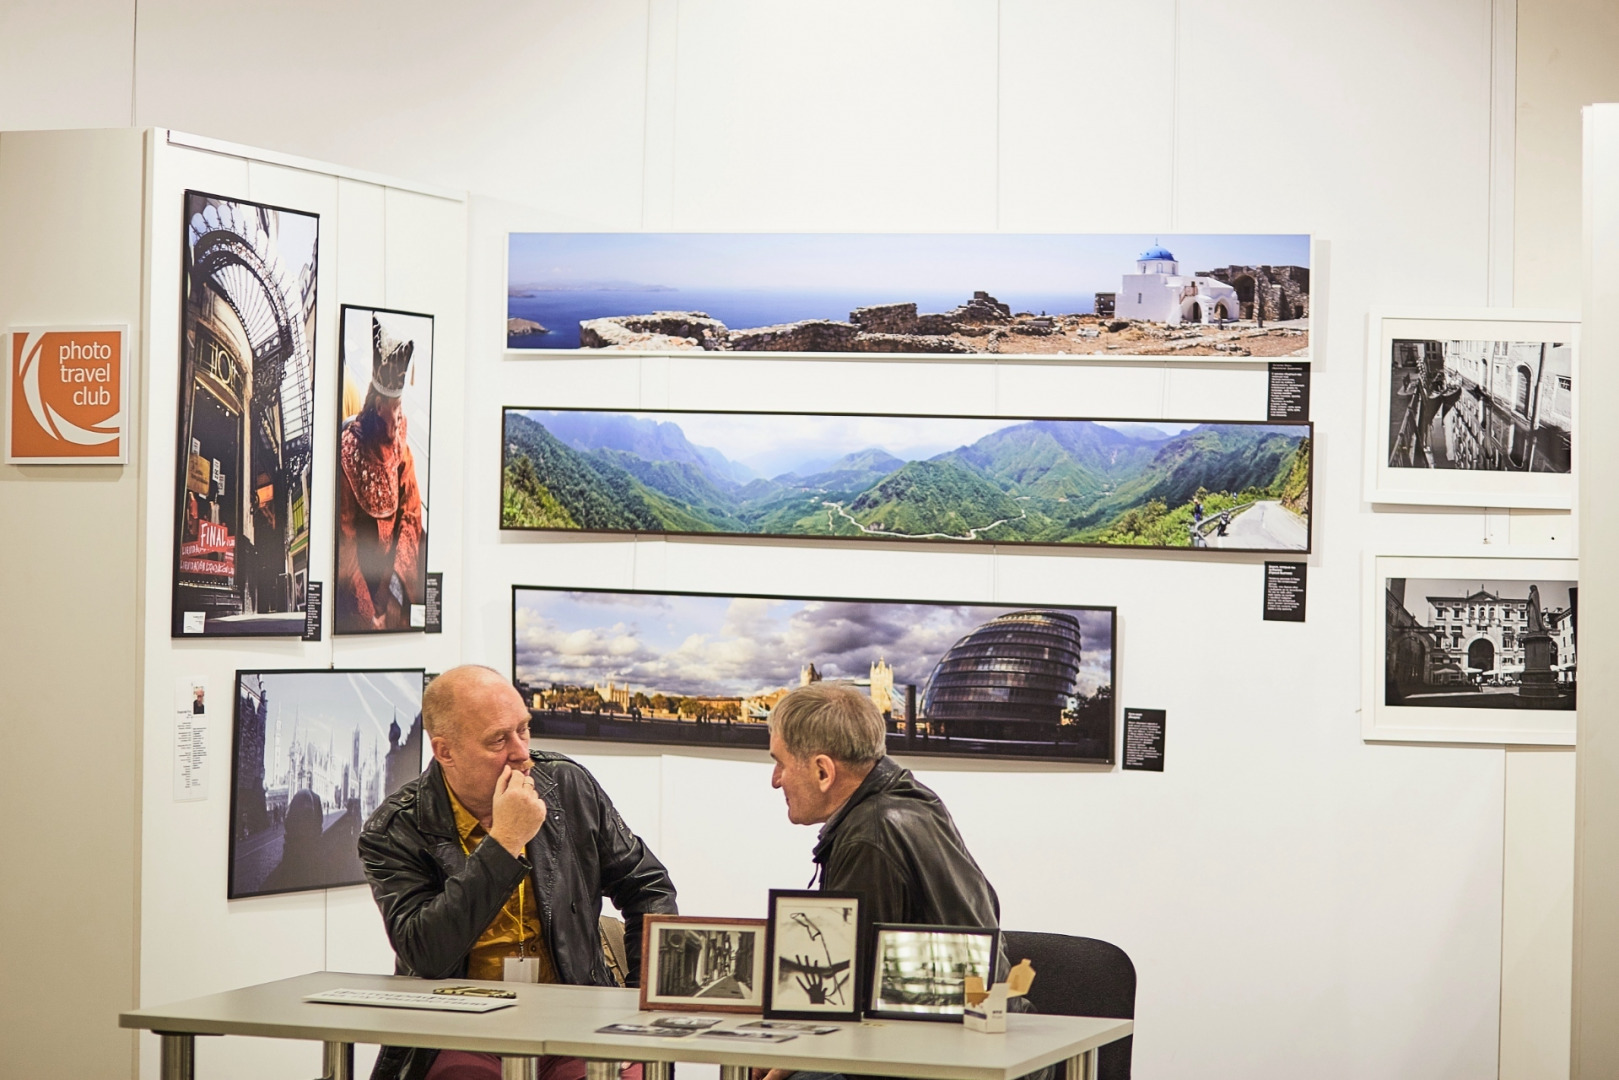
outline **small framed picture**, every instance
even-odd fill
[[[649,915],[643,921],[643,967],[640,983],[640,1009],[645,1010],[683,1010],[730,1013],[760,1013],[764,1003],[765,920]]]
[[[858,987],[863,958],[863,905],[858,894],[773,889],[769,894],[764,1015],[771,1019],[854,1020],[859,1018]]]
[[[1000,933],[998,929],[890,924],[876,924],[869,1016],[903,1020],[925,1020],[961,1023],[963,1016],[966,978],[978,976],[987,988],[993,981]]]
[[[1490,308],[1486,310],[1374,315],[1369,326],[1364,495],[1368,502],[1496,508],[1571,509],[1577,487],[1577,399],[1579,322],[1576,314]]]
[[[1578,561],[1568,558],[1393,556],[1366,557],[1362,727],[1365,740],[1490,744],[1573,745],[1576,732],[1578,599]]]

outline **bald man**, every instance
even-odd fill
[[[560,754],[529,750],[529,710],[510,682],[493,669],[469,665],[447,671],[430,684],[423,696],[423,719],[436,758],[422,775],[389,797],[367,822],[359,840],[360,857],[396,956],[396,972],[430,978],[504,979],[613,986],[601,949],[598,924],[604,895],[624,914],[629,980],[638,978],[642,915],[676,912],[675,889],[665,868],[623,821],[591,773]],[[500,1061],[487,1055],[385,1046],[379,1056],[372,1080],[499,1080]],[[542,1058],[541,1076],[547,1080],[582,1080],[586,1069],[579,1059]]]

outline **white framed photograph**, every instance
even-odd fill
[[[1519,508],[1572,509],[1577,488],[1576,440],[1579,321],[1570,313],[1495,309],[1414,314],[1373,314],[1369,324],[1364,496],[1373,503]]]
[[[643,922],[643,937],[640,1009],[645,1010],[693,1010],[705,1012],[759,1013],[763,1006],[765,955],[765,920],[648,915]],[[678,1026],[674,1020],[664,1026]]]
[[[1549,745],[1574,745],[1577,689],[1578,561],[1565,558],[1505,558],[1368,555],[1364,570],[1364,621],[1362,717],[1363,738],[1374,741]]]

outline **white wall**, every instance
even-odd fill
[[[1122,701],[1171,709],[1170,771],[1161,777],[1087,772],[931,770],[1006,898],[1009,924],[1094,933],[1125,945],[1143,970],[1137,1064],[1146,1078],[1186,1072],[1473,1077],[1494,1074],[1503,928],[1503,832],[1509,776],[1500,750],[1365,746],[1357,740],[1358,552],[1449,539],[1460,547],[1547,531],[1543,519],[1466,513],[1374,515],[1357,500],[1364,312],[1417,299],[1474,306],[1488,300],[1491,266],[1492,6],[1484,0],[1316,5],[1258,2],[1045,3],[1027,0],[796,5],[719,0],[571,3],[193,5],[147,0],[69,19],[35,4],[0,11],[0,126],[152,122],[474,190],[464,473],[469,501],[463,566],[445,563],[451,617],[465,616],[465,658],[507,663],[506,590],[512,582],[846,591],[1120,603],[1123,622]],[[510,362],[499,359],[501,230],[555,227],[1308,230],[1324,241],[1317,289],[1318,553],[1311,559],[1311,621],[1302,628],[1257,621],[1258,567],[1243,561],[833,549],[500,538],[491,527],[498,404],[765,404],[791,392],[848,408],[848,366],[710,361]],[[673,865],[690,910],[729,908],[767,884],[805,881],[809,838],[783,825],[756,760],[588,750],[629,815]],[[1258,375],[1183,367],[1046,369],[922,363],[858,369],[925,408],[988,400],[1007,413],[1066,399],[1076,412],[1261,415]],[[150,1001],[281,971],[252,951],[223,965],[213,947],[242,925],[270,930],[287,960],[340,963],[339,940],[375,960],[375,939],[328,929],[326,906],[372,919],[358,890],[323,900],[218,903],[223,873],[199,862],[205,900],[196,938],[146,935],[177,959],[152,961]],[[223,811],[215,807],[150,841],[149,868],[190,842],[222,865]],[[749,866],[721,857],[713,836],[748,828]],[[245,63],[240,41],[276,40],[274,72]],[[146,918],[178,932],[162,909],[189,892],[149,893]],[[1203,633],[1189,610],[1229,611]],[[1238,672],[1243,694],[1209,696]],[[1557,782],[1537,772],[1541,808]],[[235,663],[196,647],[214,671]]]
[[[170,638],[169,608],[173,519],[184,189],[191,188],[320,214],[315,372],[316,450],[312,468],[311,579],[333,584],[338,358],[340,305],[347,303],[425,312],[435,316],[432,454],[430,458],[428,570],[445,570],[446,589],[458,589],[463,560],[461,499],[462,447],[468,428],[461,375],[465,367],[465,202],[460,199],[336,176],[313,164],[297,167],[170,145],[158,134],[150,181],[146,423],[151,433],[143,465],[145,715],[142,861],[140,1001],[169,1001],[320,969],[390,972],[393,964],[377,911],[365,886],[226,901],[231,716],[235,669],[261,667],[420,667],[439,672],[460,659],[461,607],[447,607],[443,634],[332,638],[329,599],[323,641]],[[197,674],[209,679],[209,701],[222,703],[212,719],[213,759],[210,791],[203,802],[175,802],[169,786],[174,680]],[[198,1040],[198,1073],[246,1078],[314,1075],[319,1069],[319,1046],[271,1040]],[[141,1036],[143,1075],[156,1075],[157,1038]]]

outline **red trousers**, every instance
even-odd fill
[[[424,1080],[501,1080],[501,1059],[494,1055],[448,1050],[439,1052]],[[538,1080],[584,1080],[586,1067],[584,1059],[553,1056],[543,1056],[538,1059]],[[620,1072],[621,1080],[642,1080],[642,1070],[639,1062],[623,1066]]]

